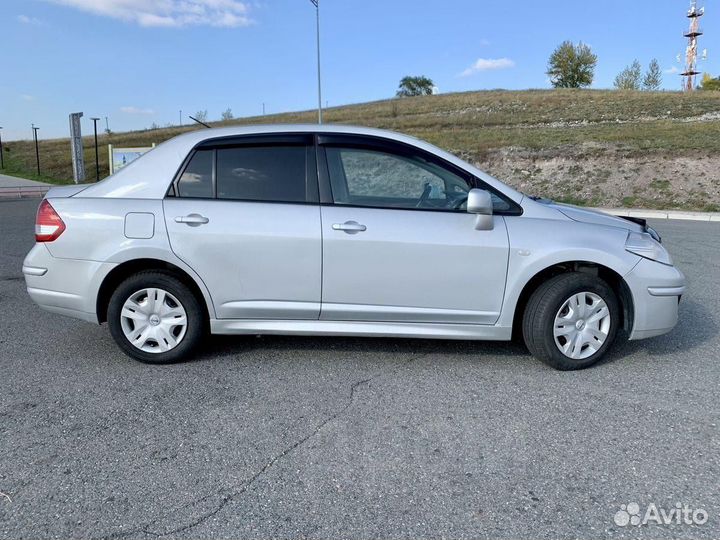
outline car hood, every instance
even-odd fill
[[[620,217],[607,214],[602,212],[554,202],[554,201],[542,202],[552,208],[560,212],[567,217],[575,221],[586,223],[617,227],[636,232],[642,232],[646,229],[642,224]]]

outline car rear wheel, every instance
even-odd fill
[[[619,303],[613,290],[599,277],[579,272],[557,275],[541,285],[531,296],[523,316],[523,337],[528,348],[533,355],[550,366],[560,370],[571,370],[587,368],[599,361],[615,339],[620,318]]]
[[[158,271],[145,271],[130,277],[121,283],[111,297],[108,308],[108,322],[111,334],[123,351],[134,359],[147,363],[162,364],[177,362],[188,358],[203,337],[205,324],[203,310],[195,295],[179,280],[171,274]]]

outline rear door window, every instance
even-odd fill
[[[218,148],[217,153],[217,199],[227,199],[272,202],[306,202],[306,146],[272,146],[254,146],[227,148]]]

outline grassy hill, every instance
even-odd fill
[[[371,126],[404,132],[427,140],[468,160],[523,191],[579,204],[708,210],[720,211],[720,92],[697,92],[690,94],[675,92],[628,92],[593,90],[533,90],[529,91],[483,91],[389,100],[332,108],[325,111],[326,122]],[[69,139],[55,139],[40,142],[43,180],[65,184],[72,176]],[[122,146],[143,146],[157,143],[196,127],[187,126],[104,135],[100,137],[102,175],[107,174],[107,144]],[[34,178],[35,158],[32,140],[6,143],[6,173]],[[215,122],[211,125],[295,122],[315,122],[315,110]],[[94,178],[94,154],[92,137],[85,137],[85,153],[88,178]]]

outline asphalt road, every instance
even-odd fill
[[[272,337],[210,339],[202,357],[190,363],[159,368],[136,363],[119,352],[105,328],[42,312],[28,300],[19,268],[32,242],[32,226],[37,200],[0,201],[0,538],[99,537],[146,538],[368,538],[720,537],[720,335],[720,223],[655,221],[680,268],[688,275],[691,290],[682,301],[680,325],[668,336],[620,345],[603,364],[582,372],[560,373],[547,368],[516,344],[376,339]],[[639,503],[642,514],[651,502],[668,512],[679,502],[708,513],[707,523],[618,527],[612,519],[622,504]]]

